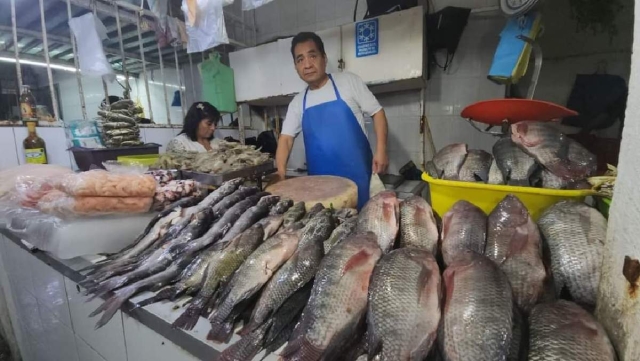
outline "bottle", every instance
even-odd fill
[[[47,164],[46,146],[44,140],[37,135],[36,130],[36,122],[34,121],[27,122],[28,134],[27,138],[23,142],[24,154],[25,152],[26,163],[31,164]]]
[[[20,99],[20,104],[21,116],[24,121],[30,120],[37,120],[37,110],[35,98],[32,94],[28,85],[23,85],[21,94]]]

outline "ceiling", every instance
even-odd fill
[[[153,29],[154,20],[150,11],[144,10],[141,23],[141,42],[139,35],[134,9],[141,4],[136,0],[123,1],[101,0],[68,0],[71,5],[71,13],[73,17],[83,15],[95,9],[97,14],[107,29],[109,38],[102,43],[108,59],[116,71],[122,71],[123,67],[116,16],[115,2],[119,4],[120,26],[125,54],[125,65],[127,72],[135,74],[142,72],[142,58],[140,48],[141,43],[148,69],[159,68],[161,58],[165,67],[175,68],[176,64],[173,47],[169,46],[159,50]],[[42,0],[44,5],[49,55],[52,63],[74,66],[74,62],[68,20],[67,0]],[[21,59],[44,61],[44,48],[41,23],[39,0],[15,0],[16,11],[18,47]],[[239,0],[235,4],[225,8],[225,21],[231,44],[222,46],[215,50],[226,53],[235,49],[255,44],[253,12],[243,14]],[[0,0],[0,56],[14,58],[14,44],[11,14],[11,0]],[[181,0],[170,0],[170,12],[173,16],[184,19],[180,10]],[[189,63],[189,57],[185,49],[178,49],[178,62],[182,64]],[[192,54],[192,62],[201,62],[202,53]]]

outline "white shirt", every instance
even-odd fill
[[[366,135],[364,120],[365,115],[371,117],[382,109],[382,107],[361,78],[353,73],[347,72],[331,74],[342,99],[345,101],[354,114],[358,122]],[[283,126],[282,133],[289,136],[296,137],[302,130],[303,102],[306,89],[294,97],[289,106]],[[328,80],[326,84],[319,89],[308,91],[306,109],[317,105],[336,100],[335,92],[331,80]]]
[[[167,152],[207,152],[207,149],[203,145],[196,141],[192,141],[186,134],[180,134],[170,141],[167,146]],[[212,148],[215,148],[216,138],[210,141]]]

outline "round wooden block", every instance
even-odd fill
[[[357,185],[352,181],[346,178],[331,176],[308,176],[289,179],[267,187],[266,191],[284,198],[289,198],[296,202],[305,202],[307,210],[314,206],[315,204],[320,203],[326,208],[333,207],[334,209],[351,208],[356,208],[358,200],[357,193]]]

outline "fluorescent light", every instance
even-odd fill
[[[60,70],[71,72],[76,72],[76,69],[73,67],[66,66],[55,64],[50,64],[50,68]],[[45,67],[48,65],[46,63],[42,62],[28,60],[20,59],[20,64],[31,65],[43,67]],[[13,63],[17,62],[15,58],[4,57],[0,57],[0,61],[12,63]]]

